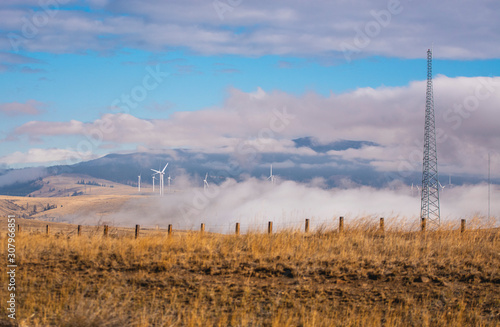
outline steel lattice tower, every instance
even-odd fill
[[[432,49],[427,50],[427,83],[426,100],[425,123],[424,141],[423,164],[421,203],[421,212],[420,217],[438,225],[440,224],[440,213],[439,190],[437,155],[435,124],[435,117],[433,95],[432,68]]]

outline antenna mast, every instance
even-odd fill
[[[435,126],[435,117],[433,95],[432,70],[432,50],[428,48],[427,55],[427,82],[426,101],[425,122],[424,141],[423,164],[422,186],[421,199],[421,212],[420,217],[425,219],[432,223],[439,225],[440,221],[439,183],[438,178],[437,153]]]
[[[491,195],[490,190],[491,186],[490,165],[490,153],[488,153],[488,217],[487,217],[489,220],[490,216],[490,203]]]

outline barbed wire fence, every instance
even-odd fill
[[[343,233],[351,230],[383,233],[388,231],[399,232],[423,232],[439,230],[459,230],[463,234],[467,229],[467,219],[451,221],[446,225],[437,229],[429,228],[425,218],[403,225],[398,219],[389,220],[383,217],[376,219],[371,218],[347,220],[342,216],[331,219],[315,219],[309,218],[298,220],[281,221],[276,224],[271,219],[265,223],[241,223],[236,221],[220,224],[207,224],[203,223],[186,225],[179,224],[135,225],[135,234],[132,226],[112,226],[107,224],[93,225],[66,225],[62,226],[57,223],[49,223],[45,225],[41,222],[36,226],[29,226],[28,224],[18,223],[17,228],[18,232],[22,232],[38,234],[42,233],[49,234],[62,235],[70,237],[86,235],[95,236],[136,236],[165,235],[171,236],[177,233],[192,233],[196,232],[225,235],[236,234],[235,235],[256,233],[261,234],[265,233],[270,234],[284,232],[323,233]],[[469,223],[469,229],[485,228],[472,219]]]

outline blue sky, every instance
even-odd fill
[[[500,4],[494,1],[459,2],[361,1],[350,3],[343,1],[282,2],[248,1],[112,1],[102,0],[84,1],[56,0],[46,8],[36,1],[24,0],[0,4],[0,116],[1,136],[0,163],[7,168],[65,163],[76,154],[82,161],[114,152],[152,151],[183,147],[205,152],[218,152],[223,147],[233,148],[238,141],[256,137],[267,126],[272,108],[288,107],[300,120],[275,137],[276,145],[263,151],[295,153],[290,139],[311,136],[323,142],[345,139],[373,141],[383,146],[386,152],[374,154],[371,149],[331,154],[354,160],[368,160],[378,169],[395,169],[401,157],[409,157],[415,140],[421,133],[421,106],[425,100],[426,50],[433,45],[437,120],[449,137],[442,163],[451,170],[474,174],[474,162],[456,157],[481,155],[498,149],[500,135],[492,124],[498,117],[500,61],[499,22]],[[151,69],[168,74],[129,111],[117,110],[112,103],[142,86]],[[491,86],[477,108],[470,109],[471,117],[463,117],[459,129],[452,124],[445,111],[455,104],[466,103],[478,87],[484,87],[481,78],[487,78]],[[103,134],[83,156],[81,149],[103,117],[114,122],[114,130]],[[357,48],[353,53],[344,52],[346,45]]]
[[[348,92],[360,87],[403,86],[414,80],[425,79],[425,59],[409,59],[378,57],[365,58],[349,63],[345,62],[332,65],[325,65],[318,61],[300,57],[280,56],[266,56],[255,58],[222,55],[216,56],[187,54],[183,51],[161,54],[155,59],[151,60],[152,53],[143,51],[126,49],[112,56],[101,56],[95,53],[81,54],[59,54],[35,53],[24,54],[39,62],[22,66],[41,71],[29,74],[16,71],[5,71],[0,83],[3,102],[24,102],[33,98],[50,105],[46,120],[77,119],[87,121],[98,117],[113,99],[134,86],[143,76],[148,63],[160,62],[161,69],[170,75],[161,88],[151,94],[141,107],[170,102],[174,110],[199,110],[207,107],[220,105],[224,100],[228,88],[236,88],[249,93],[260,87],[267,91],[280,90],[298,95],[311,91],[327,96],[330,92],[337,93]],[[500,60],[444,60],[434,59],[434,74],[441,74],[451,77],[498,76],[500,72]],[[143,107],[144,117],[159,118],[165,116]],[[189,95],[196,92],[196,98]]]

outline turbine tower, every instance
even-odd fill
[[[207,179],[208,177],[208,173],[207,172],[204,181],[203,179],[204,185],[204,190],[205,190],[210,187],[209,186]]]
[[[168,162],[163,169],[163,170],[160,171],[160,170],[151,169],[151,170],[156,173],[153,175],[159,174],[160,176],[160,195],[161,197],[164,193],[164,179],[165,169],[167,168],[168,164]]]
[[[141,190],[141,175],[138,175],[138,192],[142,191]]]
[[[275,181],[275,175],[274,177],[272,169],[272,165],[271,163],[270,170],[270,177],[269,175],[268,180],[269,180],[272,182],[270,183],[274,185]]]
[[[439,184],[438,177],[437,152],[435,126],[435,117],[433,95],[432,70],[432,50],[428,48],[427,55],[427,81],[426,102],[425,119],[424,140],[423,163],[422,185],[421,198],[421,212],[420,217],[424,219],[439,226],[440,222]]]

